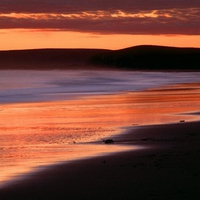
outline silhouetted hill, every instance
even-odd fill
[[[84,68],[88,61],[91,56],[109,51],[110,50],[96,49],[35,49],[33,50],[18,50],[4,51],[0,51],[0,69],[55,69],[75,69]]]
[[[123,69],[138,70],[200,70],[200,48],[177,48],[173,47],[153,46],[149,46],[137,46],[119,50],[111,51],[92,56],[89,61],[89,65],[109,66],[115,68]]]
[[[40,70],[49,69],[107,69],[118,69],[141,70],[200,70],[200,48],[177,48],[173,47],[153,46],[143,46],[137,46],[119,50],[90,49],[46,49],[24,50],[0,51],[0,69],[36,69]]]

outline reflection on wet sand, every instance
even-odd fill
[[[70,160],[88,156],[94,156],[98,154],[126,150],[134,147],[113,145],[109,146],[101,144],[91,144],[90,141],[100,141],[120,132],[120,127],[127,126],[136,125],[168,123],[182,121],[190,121],[199,119],[198,115],[179,115],[182,113],[188,113],[200,110],[200,84],[184,84],[173,86],[160,88],[143,92],[139,92],[103,95],[82,98],[74,100],[34,103],[2,104],[0,112],[1,113],[0,132],[1,148],[0,157],[2,161],[0,165],[0,181],[4,181],[14,175],[29,171],[32,167],[36,167],[46,165],[57,162]]]

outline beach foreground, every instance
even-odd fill
[[[24,103],[2,104],[1,115],[1,145],[7,149],[7,154],[3,154],[1,162],[3,175],[11,169],[20,177],[12,180],[12,175],[7,175],[10,181],[0,188],[0,200],[7,200],[76,199],[171,199],[199,199],[200,193],[199,173],[200,163],[200,151],[199,147],[200,137],[199,132],[200,128],[199,115],[200,102],[199,83],[177,84],[149,89],[145,91],[119,93],[115,94],[93,95],[66,101],[59,101]],[[101,153],[94,157],[84,152],[89,145],[100,147]],[[76,152],[82,158],[76,156],[70,160],[67,154],[73,153],[72,149],[78,148],[79,144],[84,144]],[[33,170],[23,170],[21,174],[18,169],[23,168],[25,164],[29,164]],[[116,147],[127,147],[126,151],[109,151]],[[114,144],[104,144],[103,139],[114,139]],[[104,147],[110,150],[103,153]]]
[[[190,199],[199,199],[200,195],[200,184],[199,180],[200,176],[200,150],[199,148],[200,136],[199,132],[200,128],[200,122],[177,122],[179,123],[160,125],[136,126],[130,129],[127,133],[114,138],[117,144],[127,144],[125,145],[139,144],[147,147],[142,150],[135,151],[130,151],[80,160],[73,162],[60,164],[55,166],[49,167],[43,171],[37,172],[28,176],[24,181],[16,182],[0,190],[0,200],[21,199],[19,200],[28,199],[111,199]]]

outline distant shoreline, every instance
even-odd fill
[[[5,70],[9,69],[16,70],[24,69],[31,70],[51,70],[55,69],[64,70],[76,70],[83,69],[94,70],[98,69],[107,70],[107,69],[114,70],[139,70],[170,71],[200,71],[200,48],[178,48],[174,47],[154,46],[142,45],[144,46],[138,46],[117,50],[95,49],[40,49],[20,50],[0,51],[0,70]]]

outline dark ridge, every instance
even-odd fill
[[[56,69],[117,69],[140,70],[200,70],[200,48],[181,48],[171,47],[155,46],[145,45],[143,46],[138,46],[117,50],[93,49],[45,49],[23,50],[0,51],[0,70],[11,69],[35,69],[39,70]]]
[[[115,68],[121,69],[138,70],[200,70],[200,48],[181,48],[171,47],[157,46],[145,45],[143,46],[137,46],[124,49],[106,52],[101,53],[97,55],[95,55],[90,58],[88,63],[91,65],[108,66]]]
[[[36,69],[40,70],[47,69],[74,69],[85,68],[88,61],[93,55],[104,53],[109,51],[110,50],[98,49],[36,49],[32,50],[18,50],[4,51],[0,51],[0,69]]]

